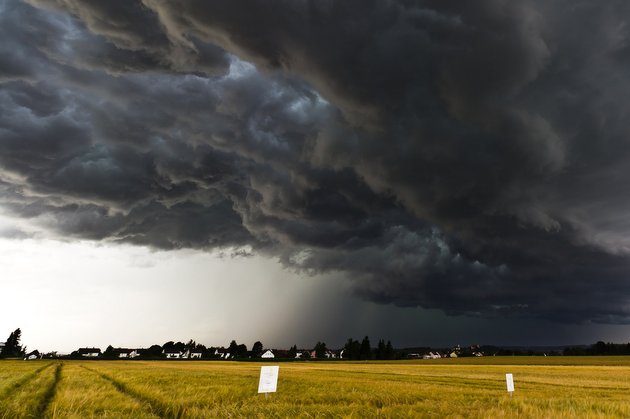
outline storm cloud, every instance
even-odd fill
[[[308,273],[337,272],[347,278],[356,294],[372,301],[440,309],[451,315],[532,317],[572,322],[630,323],[630,194],[630,129],[626,121],[630,101],[630,6],[626,2],[481,0],[476,2],[404,0],[374,1],[257,0],[199,1],[0,0],[0,205],[4,212],[30,221],[51,236],[137,244],[163,249],[229,249],[238,254],[258,253],[281,260],[287,267]]]

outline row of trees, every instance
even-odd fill
[[[382,338],[379,341],[377,346],[373,351],[368,336],[365,336],[361,342],[358,341],[351,338],[345,343],[343,357],[344,359],[359,360],[365,360],[376,359],[381,360],[396,359],[396,353],[390,341],[385,342]]]
[[[607,343],[599,341],[596,343],[587,347],[570,347],[563,350],[563,355],[575,355],[579,356],[590,355],[630,355],[630,343],[623,344]]]
[[[252,358],[260,358],[265,350],[261,341],[255,342],[250,351],[245,344],[239,344],[236,340],[232,340],[227,348],[220,347],[207,347],[192,340],[186,343],[169,341],[162,345],[153,345],[147,349],[142,350],[141,354],[142,358],[162,358],[164,352],[202,352],[205,359],[214,357],[216,350],[229,353],[231,358],[241,359]],[[395,359],[397,354],[390,341],[379,340],[377,347],[373,349],[367,336],[360,342],[349,338],[343,349],[343,359],[364,360],[376,359],[380,360]],[[276,357],[294,359],[300,351],[302,359],[314,358],[321,359],[329,358],[330,351],[325,342],[318,341],[311,350],[299,350],[297,345],[293,345],[289,350],[276,353]],[[118,357],[118,350],[111,345],[103,352],[103,358],[109,358],[114,359]]]
[[[0,358],[23,357],[27,349],[20,344],[22,333],[20,327],[10,334],[6,340],[5,345],[0,352]]]

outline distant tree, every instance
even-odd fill
[[[301,359],[310,359],[311,357],[310,351],[302,351]]]
[[[114,358],[115,356],[114,349],[112,345],[109,345],[104,352],[103,355],[104,358]]]
[[[232,340],[228,348],[228,353],[229,351],[230,356],[235,357],[237,356],[238,346],[237,342],[234,340]]]
[[[24,354],[24,350],[20,344],[21,336],[21,330],[22,329],[18,328],[10,334],[5,343],[5,345],[1,353],[0,352],[0,357],[6,358],[7,357],[22,357]]]
[[[327,348],[325,343],[323,342],[317,342],[317,343],[314,348],[316,358],[325,358],[326,356]]]
[[[344,347],[344,351],[343,358],[353,360],[360,359],[360,355],[361,345],[358,341],[349,338]]]
[[[239,344],[234,340],[232,340],[228,348],[228,352],[229,352],[231,357],[234,358],[245,358],[248,356],[248,352],[247,347],[245,344]]]
[[[143,352],[143,356],[146,357],[152,358],[161,357],[163,356],[162,349],[163,348],[158,345],[153,345]]]
[[[288,357],[292,359],[296,357],[297,353],[297,347],[298,346],[294,345],[289,349],[288,353]]]
[[[385,358],[383,359],[387,359],[390,360],[395,358],[395,352],[393,347],[391,341],[388,340],[385,349]]]
[[[239,344],[237,347],[236,353],[236,357],[239,358],[246,358],[248,355],[248,350],[246,345],[244,344]]]
[[[381,360],[386,359],[386,347],[385,343],[383,339],[380,339],[377,345],[376,354],[376,359]]]
[[[371,359],[372,355],[371,350],[371,348],[368,336],[365,336],[360,346],[360,359],[365,359],[363,360]]]
[[[258,358],[262,355],[263,351],[263,345],[260,341],[256,341],[258,342],[255,342],[253,346],[252,345],[251,356],[253,358]]]

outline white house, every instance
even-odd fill
[[[132,359],[137,357],[141,355],[137,349],[128,349],[122,348],[117,350],[119,359],[120,358],[128,358]]]
[[[275,358],[275,356],[271,350],[266,350],[261,356],[261,358],[270,359]]]
[[[230,358],[231,353],[223,351],[219,351],[219,349],[215,349],[214,355],[219,358],[222,359],[226,359]]]
[[[437,359],[441,358],[441,355],[438,353],[430,352],[427,354],[423,355],[423,359]]]
[[[167,359],[179,359],[182,357],[182,353],[180,351],[170,350],[164,350],[163,352],[165,355]]]
[[[30,353],[25,355],[24,360],[34,360],[39,359],[42,357],[38,350],[37,352],[37,350],[30,352]]]
[[[200,351],[194,351],[190,353],[190,358],[193,359],[201,359],[202,357],[202,352]]]
[[[98,348],[79,348],[78,352],[80,356],[85,357],[91,358],[98,357],[101,355],[101,350]]]

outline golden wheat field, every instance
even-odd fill
[[[235,417],[531,417],[630,417],[630,357],[624,357],[535,357],[490,357],[479,359],[454,359],[430,361],[382,362],[281,362],[277,393],[267,396],[256,394],[260,367],[267,364],[242,362],[180,361],[0,361],[0,418],[50,417],[55,418],[106,417],[110,418]],[[505,375],[508,371],[514,375],[516,391],[511,398],[506,391]]]

